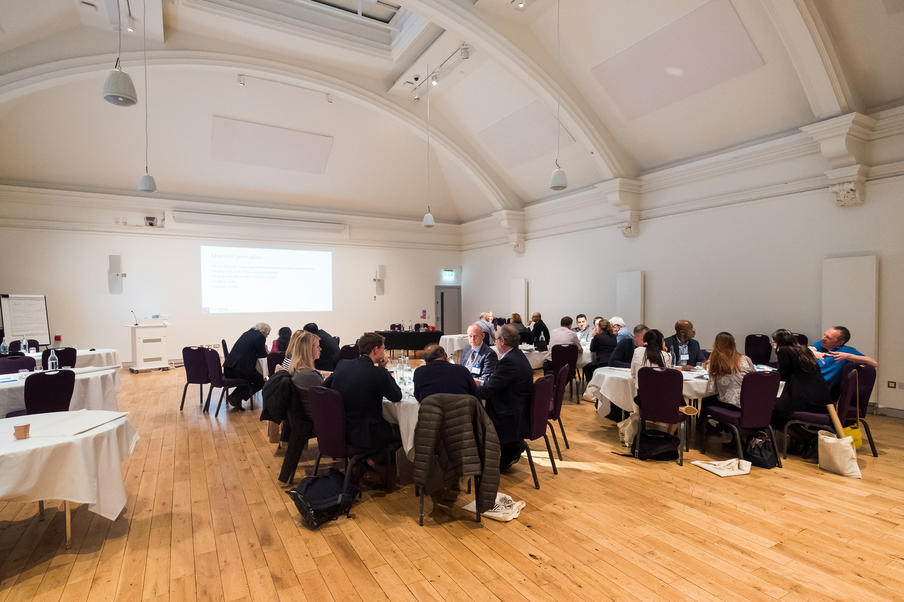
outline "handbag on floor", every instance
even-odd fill
[[[767,430],[759,430],[748,438],[744,451],[745,459],[755,466],[768,469],[775,468],[778,464],[778,457],[775,445]]]
[[[335,519],[342,514],[348,514],[357,493],[354,483],[349,482],[349,491],[343,491],[345,476],[341,471],[332,468],[325,474],[305,477],[296,487],[285,492],[291,497],[299,511],[302,523],[309,529],[316,529],[322,524]]]

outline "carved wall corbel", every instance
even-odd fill
[[[525,219],[524,212],[519,210],[502,210],[492,213],[498,219],[503,230],[506,232],[508,241],[515,253],[522,254],[525,249],[525,227],[524,223]]]
[[[631,238],[639,236],[639,213],[641,193],[641,183],[637,180],[622,178],[618,178],[605,183],[599,187],[605,193],[607,202],[616,211],[619,222],[618,226],[623,236]]]
[[[870,168],[865,161],[870,134],[876,123],[876,119],[857,113],[850,113],[838,117],[800,128],[802,132],[806,134],[819,144],[820,152],[828,161],[830,169],[824,172],[828,180],[828,190],[833,193],[837,206],[848,207],[864,204],[865,198],[865,182]]]

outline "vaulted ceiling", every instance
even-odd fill
[[[555,194],[547,188],[557,153],[573,192],[616,177],[630,177],[758,141],[843,113],[872,111],[904,104],[904,0],[561,0],[558,37],[556,0],[526,0],[524,8],[509,0],[146,0],[118,0],[123,22],[123,64],[138,89],[138,105],[118,108],[101,100],[102,84],[116,57],[117,0],[0,1],[0,182],[131,194],[144,168],[144,107],[148,107],[149,163],[161,196],[177,199],[238,201],[246,205],[419,219],[428,204],[439,222],[464,223],[503,209],[518,209]],[[141,30],[147,25],[148,92],[144,91]],[[425,80],[438,69],[436,86]]]

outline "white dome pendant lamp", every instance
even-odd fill
[[[555,161],[556,169],[551,173],[549,189],[556,191],[560,191],[567,188],[567,176],[565,170],[560,167],[559,160],[561,131],[560,108],[560,94],[557,86],[556,98],[557,103],[556,126],[557,124],[556,139],[556,157]],[[559,13],[560,7],[559,0],[556,1],[556,33],[557,55],[557,65],[561,66],[560,45],[560,18]]]
[[[139,191],[148,193],[152,193],[157,190],[156,183],[152,175],[149,174],[148,163],[148,149],[149,145],[148,138],[148,81],[147,60],[146,37],[146,4],[148,0],[143,0],[143,22],[142,22],[143,36],[144,83],[145,83],[144,101],[145,115],[145,174],[141,176],[138,186]]]
[[[430,209],[429,201],[431,189],[430,182],[430,92],[429,88],[426,92],[427,96],[427,100],[426,139],[426,195],[428,200],[427,211],[423,217],[422,224],[425,228],[431,228],[435,226],[435,220]],[[429,73],[429,65],[427,69]]]
[[[130,76],[126,73],[122,71],[120,60],[121,51],[122,31],[121,15],[118,1],[117,4],[117,24],[118,40],[117,57],[113,68],[105,78],[103,90],[103,99],[112,104],[118,106],[131,106],[137,103],[137,94]]]

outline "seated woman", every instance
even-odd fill
[[[593,336],[590,343],[590,350],[594,359],[583,368],[586,381],[588,382],[592,379],[594,371],[600,367],[607,366],[610,357],[617,343],[616,335],[611,333],[612,327],[609,321],[604,318],[595,321]]]
[[[300,330],[295,330],[292,334],[286,347],[285,357],[281,365],[276,367],[276,371],[283,369],[288,370],[291,364],[292,353],[296,340],[306,331]]]
[[[520,344],[533,344],[533,336],[530,330],[525,326],[519,313],[513,313],[510,319],[510,323],[516,327],[520,336]]]
[[[644,346],[635,349],[631,364],[631,373],[635,388],[637,388],[637,376],[638,372],[641,367],[649,367],[672,368],[672,359],[665,346],[663,334],[658,329],[650,329],[644,335],[643,340]]]
[[[288,347],[289,342],[292,335],[292,330],[288,327],[283,326],[279,330],[277,339],[273,341],[271,348],[271,352],[285,353]]]
[[[294,474],[303,451],[313,432],[313,425],[308,408],[308,390],[312,387],[323,385],[323,377],[314,367],[314,362],[320,355],[320,340],[315,334],[300,330],[300,335],[294,338],[294,344],[287,353],[291,353],[291,361],[288,369],[291,375],[293,384],[299,392],[295,402],[287,407],[287,419],[284,425],[283,432],[288,441],[288,445],[279,477],[280,482],[287,483]]]
[[[742,381],[746,374],[755,371],[755,367],[752,361],[748,356],[740,354],[737,349],[735,338],[729,332],[721,332],[716,335],[711,354],[709,358],[709,375],[715,394],[702,400],[702,410],[709,406],[719,406],[731,409],[736,409],[740,407],[740,393]]]
[[[778,370],[785,384],[781,395],[777,400],[773,414],[772,423],[774,428],[784,428],[792,413],[800,411],[827,413],[826,406],[831,403],[828,385],[822,376],[818,363],[809,348],[801,345],[791,331],[779,328],[773,335],[773,345],[775,346],[778,363]]]

